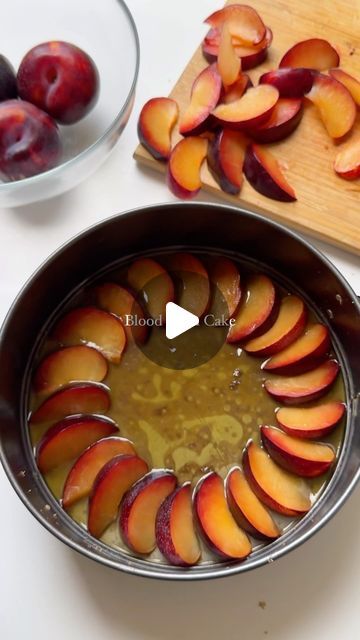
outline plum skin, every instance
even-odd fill
[[[12,180],[18,180],[38,174],[50,169],[59,163],[62,147],[59,130],[55,122],[50,116],[33,105],[21,100],[10,100],[0,103],[0,172],[5,179]]]
[[[20,64],[17,76],[18,91],[21,98],[36,105],[62,124],[73,124],[85,116],[93,107],[98,97],[99,91],[99,75],[95,64],[89,55],[75,45],[65,42],[53,41],[40,44],[31,49],[24,57]]]
[[[244,173],[247,179],[254,188],[255,190],[264,195],[273,199],[285,202],[292,202],[296,199],[285,191],[277,184],[258,159],[252,148],[251,144],[247,150],[244,163]]]
[[[6,57],[0,54],[0,101],[10,100],[17,98],[18,93],[17,88],[16,76],[14,68]]]

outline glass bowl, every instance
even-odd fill
[[[130,12],[122,0],[107,0],[106,6],[102,2],[91,0],[64,0],[60,3],[54,3],[47,0],[14,0],[6,6],[6,18],[0,22],[1,54],[5,55],[17,69],[22,58],[29,49],[39,43],[54,40],[62,40],[70,42],[85,50],[94,60],[99,71],[100,81],[100,93],[96,105],[86,117],[73,125],[60,127],[64,150],[61,164],[50,170],[32,177],[12,182],[0,182],[0,207],[12,207],[27,204],[56,196],[72,188],[90,175],[106,158],[117,141],[129,118],[133,104],[139,64],[139,42],[135,24]]]

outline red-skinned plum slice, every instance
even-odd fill
[[[334,382],[339,372],[339,364],[334,360],[328,360],[316,368],[306,373],[290,377],[274,377],[265,381],[264,387],[269,394],[277,400],[285,404],[297,404],[312,401],[324,395]]]
[[[36,392],[45,393],[51,393],[60,387],[73,382],[101,382],[107,374],[108,369],[108,365],[102,354],[93,348],[83,345],[78,346],[62,348],[50,354],[43,359],[37,369],[33,381],[33,385]]]
[[[74,384],[58,391],[53,394],[48,398],[31,414],[30,421],[31,424],[38,424],[42,422],[57,421],[67,416],[77,414],[103,414],[107,412],[110,406],[110,396],[108,388],[104,385],[91,383],[85,384]]]
[[[138,122],[138,136],[141,143],[156,160],[167,160],[171,152],[171,133],[178,119],[179,113],[178,105],[173,99],[164,97],[157,97],[149,100],[143,107],[140,114]]]
[[[91,444],[99,439],[110,435],[118,431],[118,427],[113,421],[108,418],[96,416],[75,416],[73,417],[65,418],[51,427],[45,434],[38,445],[36,456],[38,467],[42,473],[46,473],[58,466],[77,457]]]
[[[88,529],[90,534],[96,538],[100,538],[110,524],[116,519],[121,501],[124,495],[134,483],[148,472],[148,467],[145,461],[137,456],[120,454],[114,457],[107,462],[100,470],[95,479],[89,500],[88,521]]]
[[[246,558],[251,553],[251,544],[247,536],[243,530],[238,527],[230,511],[226,501],[223,481],[218,474],[212,472],[201,480],[196,489],[194,500],[194,507],[201,530],[205,541],[214,552],[221,557],[227,559],[231,558],[241,560]]]
[[[137,553],[142,554],[148,554],[152,552],[156,545],[155,524],[157,513],[161,505],[168,495],[174,491],[177,484],[177,480],[173,473],[169,471],[159,470],[152,470],[132,486],[125,495],[121,505],[119,525],[122,536],[127,545],[131,549]]]
[[[121,321],[113,315],[91,306],[73,309],[60,319],[55,328],[52,336],[63,345],[75,345],[84,343],[99,350],[109,362],[119,363],[121,358],[122,353],[126,345],[126,335]]]
[[[160,551],[171,564],[178,566],[191,566],[197,563],[200,558],[201,552],[195,529],[192,510],[192,504],[191,487],[190,483],[187,483],[180,487],[167,497],[160,507],[156,519],[156,537],[157,545]]]
[[[284,202],[292,202],[296,200],[296,196],[294,190],[285,178],[275,157],[269,150],[259,146],[258,144],[252,144],[248,146],[244,163],[244,172],[247,179],[254,189],[263,195],[272,199]]]
[[[90,494],[93,484],[98,473],[107,462],[117,455],[135,455],[135,450],[133,444],[129,441],[123,438],[113,436],[100,439],[88,447],[78,458],[69,472],[64,485],[62,497],[62,506],[66,509],[70,508],[74,503]]]
[[[265,426],[261,426],[261,435],[263,444],[273,460],[283,468],[290,472],[303,477],[316,477],[322,475],[327,472],[335,461],[335,453],[332,447],[326,444],[316,442],[308,442],[289,435],[276,428]]]
[[[245,450],[243,457],[243,467],[246,478],[250,486],[261,502],[262,502],[271,509],[281,514],[288,516],[300,516],[308,512],[311,506],[310,493],[309,487],[304,480],[295,476],[284,470],[275,463],[261,447],[250,441]]]

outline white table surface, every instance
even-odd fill
[[[0,637],[4,640],[82,640],[176,640],[191,639],[258,640],[265,638],[276,640],[358,640],[360,635],[359,594],[360,572],[360,490],[356,490],[341,511],[322,531],[300,548],[269,566],[241,576],[208,582],[174,584],[127,576],[98,565],[70,550],[41,527],[20,502],[0,468],[0,493],[1,515],[0,538]],[[142,104],[153,95],[166,95],[203,35],[202,19],[222,3],[214,0],[185,0],[177,3],[166,0],[127,0],[138,27],[141,44],[141,67],[135,108],[125,132],[111,156],[95,175],[66,195],[38,205],[0,212],[1,245],[0,254],[0,321],[19,289],[39,264],[62,243],[84,228],[113,214],[133,207],[173,200],[161,178],[150,171],[138,168],[131,157],[136,143],[136,119]],[[360,259],[323,244],[316,243],[340,270],[356,291],[360,294]]]

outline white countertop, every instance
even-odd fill
[[[359,594],[360,572],[360,492],[358,488],[340,512],[322,531],[300,548],[269,566],[241,576],[208,582],[174,584],[132,577],[102,567],[70,550],[42,528],[21,503],[0,468],[1,525],[0,530],[0,635],[3,640],[64,640],[141,640],[225,639],[270,640],[358,640],[360,636]],[[114,213],[142,205],[172,200],[162,178],[150,171],[137,167],[131,156],[136,144],[136,119],[142,104],[151,96],[166,95],[203,35],[202,18],[222,4],[213,0],[201,0],[176,3],[163,0],[127,0],[137,24],[141,43],[141,67],[135,108],[125,132],[111,156],[97,173],[70,193],[51,201],[18,209],[0,211],[1,246],[0,255],[0,321],[23,283],[49,254],[74,234]],[[326,245],[315,243],[341,271],[356,291],[360,293],[360,259]],[[209,199],[204,194],[197,199]]]

